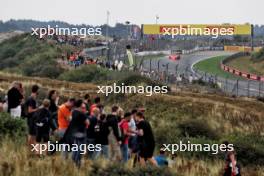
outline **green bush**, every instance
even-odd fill
[[[25,120],[21,119],[15,119],[11,117],[8,113],[0,113],[0,138],[4,137],[5,136],[15,137],[20,136],[25,136],[26,134],[26,125]]]
[[[3,58],[7,58],[15,56],[16,52],[13,48],[9,48],[3,52],[2,56]]]
[[[251,57],[253,60],[257,61],[264,60],[264,47],[259,50],[261,51],[255,52],[253,53]]]
[[[207,121],[195,119],[189,119],[180,123],[178,126],[181,131],[183,136],[196,137],[205,137],[209,139],[218,139],[219,137],[219,136],[216,131],[211,128],[206,122]]]
[[[125,84],[123,85],[140,85],[144,84],[142,85],[157,86],[162,86],[162,84],[156,81],[152,81],[151,79],[140,75],[136,73],[135,73],[133,74],[132,74],[118,81],[117,84],[120,85],[123,83]]]
[[[16,36],[4,41],[4,42],[0,43],[0,69],[4,69],[9,72],[21,74],[28,76],[37,76],[42,77],[57,78],[60,74],[64,72],[64,71],[57,62],[56,59],[63,54],[68,53],[75,50],[74,46],[64,45],[57,45],[52,41],[48,42],[44,40],[39,40],[27,33],[20,35]]]
[[[96,66],[97,65],[85,65],[87,66],[82,66],[78,68],[65,72],[59,76],[59,79],[62,80],[76,82],[85,82],[104,83],[104,85],[106,81],[109,83],[123,79],[130,79],[129,76],[136,74],[133,72],[125,71],[121,71],[123,72],[109,70],[105,68],[101,68]]]
[[[99,69],[94,65],[91,65],[87,66],[83,66],[79,68],[66,72],[60,75],[59,78],[61,80],[76,82],[94,82],[102,80],[107,80],[107,74],[105,70],[103,69]]]
[[[21,65],[21,69],[24,75],[29,76],[37,76],[42,77],[57,78],[63,71],[63,70],[53,58],[56,57],[52,54],[47,54],[49,53],[45,54],[35,55],[35,57],[27,61]]]
[[[228,140],[230,144],[231,143],[234,144],[235,151],[237,155],[238,162],[243,164],[244,165],[264,165],[264,147],[263,149],[264,143],[264,138],[257,135],[247,135],[245,136],[241,134],[237,134],[239,135],[231,136],[230,136]]]

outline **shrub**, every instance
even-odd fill
[[[100,69],[98,68],[94,65],[91,65],[87,66],[83,66],[79,68],[66,72],[60,75],[59,78],[61,80],[63,80],[75,82],[93,82],[101,80],[107,80],[107,74],[105,70],[104,69]]]
[[[24,120],[20,119],[15,119],[11,117],[8,113],[0,113],[0,136],[1,138],[5,136],[15,137],[20,136],[25,136],[26,134],[26,124]]]
[[[139,85],[140,83],[140,85],[144,84],[142,85],[157,86],[162,86],[162,84],[156,81],[153,81],[149,78],[142,76],[138,74],[134,73],[134,74],[128,76],[118,81],[117,84],[120,85],[123,83],[125,84],[123,85]]]
[[[257,61],[264,60],[264,47],[262,48],[257,52],[254,52],[251,57],[253,60]]]
[[[37,76],[42,77],[57,78],[63,71],[63,70],[53,58],[56,57],[51,53],[49,54],[45,54],[35,55],[35,57],[33,59],[29,60],[21,65],[21,69],[26,76]]]
[[[4,69],[9,72],[21,74],[28,76],[36,76],[43,77],[56,78],[64,71],[57,62],[56,59],[64,53],[69,52],[74,50],[74,47],[67,45],[55,45],[53,41],[49,42],[43,40],[39,40],[27,33],[20,35],[16,36],[4,41],[0,45],[0,69]]]
[[[258,95],[257,100],[264,103],[264,97],[259,96]]]
[[[128,77],[135,74],[134,72],[124,71],[121,72],[109,70],[105,68],[101,68],[96,66],[97,65],[85,65],[87,66],[82,66],[78,68],[64,73],[59,76],[59,79],[62,80],[70,81],[75,82],[90,82],[101,83],[107,81],[109,82],[116,81],[123,79],[131,79]]]
[[[252,145],[247,142],[241,141],[237,142],[239,143],[234,144],[236,148],[236,151],[239,162],[240,162],[245,165],[263,165],[264,161],[264,153],[263,146],[261,147],[257,147]]]
[[[243,164],[244,165],[263,165],[264,163],[264,147],[263,149],[264,143],[264,138],[257,135],[243,135],[239,134],[234,136],[230,136],[228,140],[230,144],[231,143],[234,144],[235,151],[237,155],[238,162]]]
[[[198,84],[202,86],[205,86],[206,84],[206,82],[202,79],[197,79],[199,80],[195,80],[194,79],[193,84]]]
[[[203,86],[207,86],[211,88],[218,89],[219,87],[216,83],[212,82],[206,82],[202,79],[197,79],[199,80],[195,80],[194,79],[193,84],[197,84]]]
[[[218,139],[219,137],[219,135],[203,120],[193,119],[189,119],[182,122],[178,125],[179,129],[180,129],[183,136],[196,137],[205,137],[211,139]]]
[[[10,48],[9,48],[3,52],[2,56],[3,58],[7,58],[15,56],[16,52],[14,49]]]

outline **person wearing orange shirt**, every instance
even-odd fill
[[[100,97],[96,97],[94,100],[94,105],[93,103],[90,107],[90,114],[92,117],[94,109],[98,108],[98,106],[100,103],[101,102]]]
[[[71,118],[71,111],[74,106],[75,100],[76,99],[72,98],[70,99],[65,103],[60,106],[58,110],[58,134],[61,139],[63,137],[65,132],[69,125]]]

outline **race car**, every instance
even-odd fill
[[[178,50],[174,51],[172,49],[170,56],[169,54],[169,59],[173,61],[176,61],[181,59],[182,50]]]
[[[171,54],[170,56],[169,54],[169,59],[175,61],[180,60],[180,55],[178,54]]]

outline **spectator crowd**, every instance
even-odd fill
[[[100,97],[95,97],[93,101],[88,93],[81,99],[70,98],[59,106],[59,93],[55,90],[50,90],[44,100],[39,100],[38,93],[40,88],[37,84],[32,86],[30,97],[25,98],[22,84],[18,82],[14,82],[8,92],[5,101],[1,101],[1,111],[9,112],[12,118],[21,118],[26,120],[28,132],[27,140],[30,149],[32,145],[41,144],[47,145],[51,139],[58,139],[60,144],[74,144],[78,146],[82,144],[91,145],[100,145],[100,151],[87,151],[85,155],[88,159],[94,160],[100,158],[104,158],[108,160],[115,161],[126,162],[130,159],[141,165],[145,165],[147,161],[153,165],[158,166],[158,163],[153,156],[155,147],[155,142],[154,137],[150,123],[145,119],[144,112],[144,108],[131,109],[130,111],[124,111],[121,107],[114,105],[111,108],[111,112],[107,114]],[[72,160],[80,167],[82,155],[80,150],[75,151],[60,151],[63,159],[67,158],[71,155]],[[34,151],[34,155],[39,156],[52,155],[55,151],[52,152],[48,151],[41,155],[39,151]]]
[[[80,167],[82,158],[86,158],[91,160],[95,160],[99,158],[103,158],[112,162],[121,162],[126,163],[131,160],[132,166],[138,165],[144,166],[148,163],[154,166],[172,166],[175,162],[176,154],[168,158],[164,148],[160,148],[159,155],[154,157],[155,145],[154,135],[150,124],[145,117],[145,108],[135,108],[125,112],[121,107],[114,105],[111,108],[111,112],[107,113],[100,97],[96,97],[92,100],[88,93],[81,99],[69,98],[59,106],[59,96],[58,91],[54,90],[49,91],[46,98],[39,100],[39,91],[40,87],[34,84],[31,89],[31,93],[29,97],[25,98],[23,86],[20,82],[14,82],[8,91],[4,100],[0,100],[0,113],[5,112],[10,113],[10,118],[21,118],[26,120],[28,132],[27,140],[30,151],[33,156],[43,157],[47,155],[52,155],[56,152],[60,152],[63,160],[71,158],[78,168]],[[224,174],[226,176],[240,175],[240,168],[236,160],[234,151],[226,152]],[[48,151],[40,151],[40,145],[48,145],[48,142],[55,143],[54,139],[60,144],[65,144],[78,146],[76,150]],[[83,154],[80,146],[84,144],[87,145],[99,146],[99,150],[91,150],[87,149]],[[32,151],[32,146],[37,146],[37,150]]]

